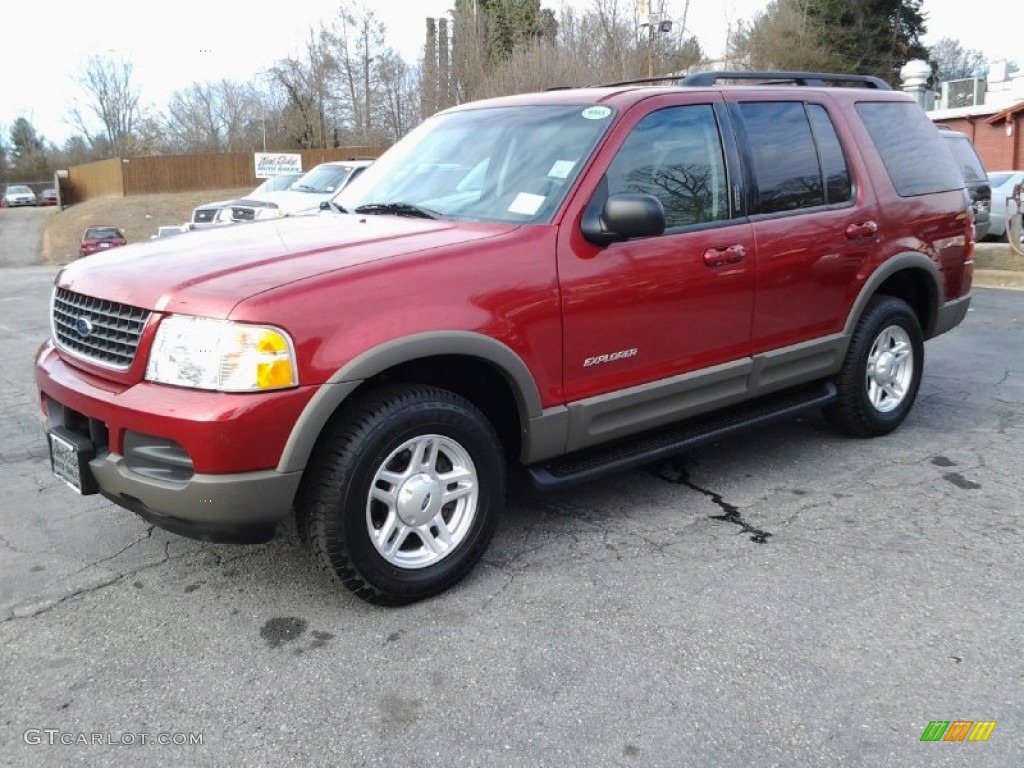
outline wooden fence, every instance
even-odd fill
[[[103,196],[126,196],[159,193],[227,189],[257,185],[253,153],[230,153],[116,158],[75,166],[69,169],[68,178],[61,180],[61,201],[65,205]],[[356,146],[321,150],[280,150],[284,152],[301,154],[303,171],[309,170],[320,163],[339,160],[376,158],[384,151],[382,147]]]

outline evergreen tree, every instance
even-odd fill
[[[928,50],[920,40],[927,30],[921,7],[924,0],[806,0],[804,7],[807,19],[824,37],[823,41],[835,68],[845,72],[874,75],[895,84],[899,82],[899,69],[910,59],[928,59]]]

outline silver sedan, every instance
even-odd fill
[[[988,177],[992,191],[989,238],[1003,241],[1007,240],[1006,229],[1006,221],[1007,199],[1012,196],[1015,185],[1024,183],[1024,171],[1020,170],[1013,171],[998,171],[989,173]],[[1011,204],[1011,212],[1015,211]]]

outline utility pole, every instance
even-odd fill
[[[655,77],[655,36],[657,32],[669,32],[672,27],[672,22],[664,20],[664,0],[658,0],[659,6],[655,12],[653,4],[656,0],[638,0],[638,16],[642,19],[646,17],[646,22],[641,22],[641,26],[647,26],[648,33],[647,50],[648,77]],[[689,0],[687,0],[686,8],[688,12]]]

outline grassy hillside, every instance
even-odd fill
[[[78,258],[78,248],[84,229],[95,225],[112,225],[121,228],[129,242],[147,240],[156,233],[158,226],[181,224],[188,221],[193,207],[208,202],[242,197],[252,190],[248,188],[197,192],[172,193],[95,199],[71,206],[48,217],[43,236],[43,261],[47,264],[61,264]]]

